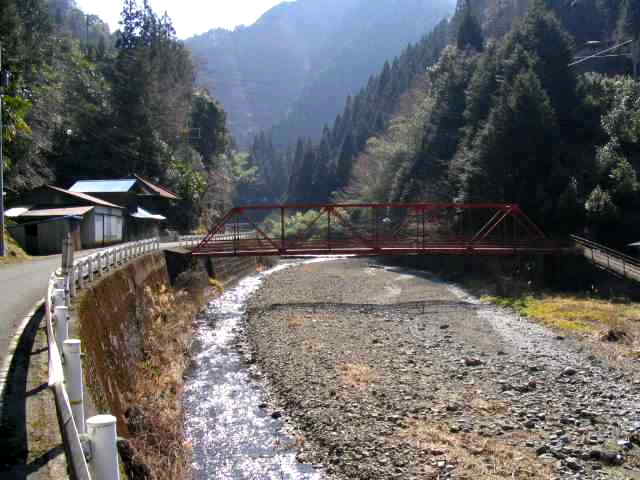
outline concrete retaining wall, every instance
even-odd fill
[[[85,352],[84,367],[85,379],[94,405],[98,412],[109,411],[118,419],[118,434],[125,436],[129,434],[123,417],[128,405],[127,392],[131,391],[134,380],[131,376],[134,364],[144,358],[142,346],[145,332],[151,319],[144,313],[143,291],[146,286],[156,288],[169,285],[169,278],[163,253],[156,253],[138,259],[91,286],[80,299],[77,311],[80,337]]]
[[[129,436],[125,414],[130,404],[128,395],[135,380],[132,376],[134,371],[133,365],[145,360],[144,339],[153,319],[145,302],[144,290],[149,287],[154,291],[170,287],[181,273],[207,270],[210,276],[226,283],[256,271],[257,259],[252,257],[223,259],[194,258],[181,252],[165,251],[142,257],[93,284],[79,299],[76,308],[79,332],[85,354],[84,363],[85,378],[91,398],[89,404],[93,404],[97,414],[109,410],[118,420],[118,435]]]

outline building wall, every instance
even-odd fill
[[[66,220],[60,220],[37,223],[33,223],[26,225],[20,225],[8,227],[13,237],[26,252],[31,255],[48,255],[60,253],[62,246],[62,241],[66,227]],[[36,232],[35,238],[31,235],[27,235],[27,228],[32,232]]]
[[[38,255],[46,255],[60,253],[62,249],[62,243],[67,226],[67,220],[58,220],[60,221],[55,221],[38,224]]]
[[[85,215],[82,223],[81,232],[82,244],[84,248],[93,248],[122,242],[124,237],[124,219],[122,210],[103,207],[96,207],[93,211]]]
[[[18,226],[8,226],[7,228],[12,236],[21,247],[26,250],[25,246],[26,244],[26,239],[25,230],[24,226],[16,225]]]
[[[159,226],[160,222],[155,220],[143,220],[132,217],[126,217],[125,240],[130,241],[152,238],[159,236]]]
[[[97,207],[92,211],[85,214],[80,226],[79,236],[74,239],[74,245],[77,250],[99,247],[123,242],[124,236],[124,218],[120,209]],[[16,240],[30,255],[46,255],[60,253],[62,242],[66,229],[66,219],[51,221],[46,221],[39,223],[31,222],[27,225],[19,225],[10,227],[12,235]],[[37,233],[36,239],[32,240],[27,233],[28,229]]]

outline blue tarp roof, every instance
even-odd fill
[[[78,181],[68,190],[72,192],[83,193],[104,193],[127,192],[132,188],[137,181],[136,179],[125,179],[123,180],[92,180]]]

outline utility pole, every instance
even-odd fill
[[[631,47],[631,57],[633,65],[633,76],[637,79],[640,73],[639,69],[640,61],[640,35],[637,35],[635,40]]]
[[[87,57],[89,54],[89,14],[85,15],[86,25],[86,33],[85,37],[86,47],[85,47]]]
[[[2,45],[0,42],[0,257],[6,257],[5,232],[4,203],[4,169],[3,146],[3,128],[2,113],[5,77],[2,67]]]

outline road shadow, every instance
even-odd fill
[[[21,337],[11,363],[7,378],[7,383],[0,404],[1,411],[0,420],[0,478],[8,480],[26,479],[28,474],[28,467],[27,463],[29,449],[26,424],[27,398],[34,391],[28,391],[28,377],[31,357],[38,329],[43,322],[44,312],[44,307],[41,307],[28,323]]]

